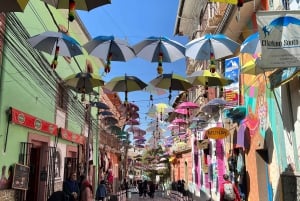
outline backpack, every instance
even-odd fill
[[[228,201],[232,201],[235,200],[236,197],[235,194],[233,187],[233,184],[231,183],[225,183],[224,186],[224,200]]]

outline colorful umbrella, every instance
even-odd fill
[[[106,83],[104,87],[112,91],[117,92],[125,92],[125,102],[127,103],[128,100],[127,95],[128,92],[141,90],[143,89],[148,85],[145,83],[137,77],[135,76],[131,76],[123,75],[125,76],[121,76],[113,78],[113,79]]]
[[[114,125],[118,123],[118,120],[116,118],[110,116],[106,117],[105,117],[100,120],[106,125]]]
[[[199,105],[195,103],[187,101],[185,102],[183,102],[179,104],[176,108],[181,109],[195,109],[199,108]]]
[[[144,91],[149,92],[151,94],[158,95],[162,95],[167,93],[167,91],[163,89],[156,87],[151,84],[147,84],[149,85],[145,88],[144,87]]]
[[[227,105],[228,103],[227,101],[221,98],[216,98],[211,100],[201,108],[201,112],[202,111],[209,114],[213,114],[219,111],[219,109]]]
[[[29,1],[30,0],[2,0],[0,6],[0,12],[23,12]]]
[[[107,61],[104,71],[109,74],[111,68],[110,66],[110,62],[113,61],[127,61],[135,57],[135,53],[134,51],[125,40],[117,39],[113,36],[99,36],[94,38],[83,46],[87,51],[89,54]]]
[[[76,92],[84,94],[88,94],[92,92],[93,92],[93,88],[101,86],[105,85],[104,84],[104,82],[98,75],[90,73],[85,73],[81,72],[79,73],[73,74],[64,79],[64,81],[65,85],[69,87]]]
[[[134,126],[129,127],[126,131],[129,132],[131,132],[135,134],[141,135],[145,135],[146,133],[146,131],[141,129],[141,128]]]
[[[234,81],[224,77],[224,76],[217,72],[212,73],[211,71],[207,70],[200,70],[194,72],[190,75],[187,78],[187,79],[192,85],[197,86],[195,85],[210,86],[225,86],[230,84]]]
[[[174,110],[174,112],[180,114],[187,115],[189,111],[186,109],[185,109],[178,108]]]
[[[186,49],[185,55],[196,60],[210,60],[211,58],[211,54],[213,54],[216,60],[217,59],[223,58],[227,56],[233,55],[240,45],[228,37],[223,34],[205,34],[205,35],[199,38],[197,38],[191,41],[185,45]]]
[[[89,11],[95,8],[111,3],[111,0],[82,0],[78,1],[74,0],[41,0],[48,4],[53,6],[58,9],[69,9],[69,11],[68,18],[71,23],[75,18],[75,10],[84,10]]]
[[[162,74],[163,73],[162,62],[173,62],[177,60],[185,57],[184,53],[185,51],[185,47],[181,44],[175,41],[165,37],[150,37],[133,46],[134,51],[135,51],[137,56],[145,59],[151,62],[158,62],[158,65],[157,70],[158,74]]]
[[[134,119],[130,118],[132,119],[130,119],[124,123],[126,124],[124,125],[139,125],[140,123],[138,120]]]
[[[187,124],[186,120],[179,118],[174,119],[171,123],[171,124],[178,125]]]
[[[114,114],[112,112],[108,111],[100,111],[96,114],[98,115],[105,116],[113,116]]]
[[[72,57],[83,54],[81,49],[81,45],[73,38],[61,32],[60,32],[47,31],[40,34],[31,37],[27,40],[33,48],[47,53],[55,56],[52,62],[51,67],[53,69],[55,69],[57,65],[57,60],[59,55],[63,56]]]
[[[253,34],[252,34],[246,38],[242,44],[241,44],[240,48],[240,52],[243,53],[248,53],[253,55],[256,54],[261,53],[261,43],[259,37],[259,33],[257,32]]]

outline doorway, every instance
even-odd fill
[[[30,157],[30,177],[28,186],[28,190],[26,194],[26,200],[34,201],[38,201],[38,195],[37,193],[39,189],[38,187],[39,185],[39,176],[40,162],[41,148],[37,147],[35,148],[31,148]]]

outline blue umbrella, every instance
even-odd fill
[[[223,34],[205,34],[205,35],[199,38],[197,38],[191,41],[185,45],[186,49],[185,55],[196,60],[210,60],[211,58],[211,54],[214,54],[215,59],[219,59],[228,56],[233,55],[239,46],[239,44]]]
[[[254,54],[261,53],[261,45],[259,37],[259,33],[257,32],[253,34],[252,34],[246,38],[242,44],[241,43],[240,52],[243,53],[248,53],[253,55]]]

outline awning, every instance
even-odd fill
[[[300,67],[292,67],[288,68],[280,68],[276,70],[276,71],[269,75],[270,84],[270,88],[273,89],[282,85],[288,82],[294,78],[295,77],[300,75]]]

